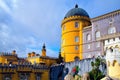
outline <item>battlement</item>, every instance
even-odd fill
[[[86,21],[90,22],[90,19],[88,17],[82,16],[71,16],[66,18],[62,21],[62,25],[67,22],[69,21],[76,20],[88,20]]]
[[[109,47],[110,44],[110,46],[113,45],[113,46],[116,45],[120,44],[120,38],[118,37],[115,38],[110,39],[106,40],[105,41],[105,46]]]
[[[105,43],[104,51],[105,49],[106,57],[106,61],[108,66],[110,66],[111,64],[111,66],[115,64],[115,62],[119,62],[117,63],[120,64],[120,38],[118,37],[114,38],[108,40],[105,40],[104,45]]]
[[[8,65],[4,65],[0,64],[0,72],[8,72],[21,71],[23,72],[24,71],[30,72],[35,71],[39,71],[48,70],[49,68],[49,67],[45,65],[35,64],[37,65],[26,64],[22,64],[14,65],[10,64]]]
[[[22,79],[33,80],[37,80],[35,79],[39,77],[40,80],[42,79],[43,80],[45,79],[46,80],[49,78],[49,68],[45,65],[39,65],[41,64],[33,65],[29,64],[31,63],[27,63],[25,64],[16,64],[18,65],[12,64],[8,64],[10,65],[6,64],[4,65],[0,64],[0,72],[1,76],[0,74],[0,80],[5,80],[9,78],[11,79],[9,80],[18,80]]]
[[[106,61],[108,70],[107,68],[107,71],[109,72],[107,72],[110,77],[115,78],[119,78],[120,74],[119,72],[120,68],[120,38],[118,35],[118,37],[105,40],[104,43],[105,44],[104,48],[106,55]]]
[[[12,53],[6,52],[0,52],[0,56],[17,56],[17,54],[13,55]]]

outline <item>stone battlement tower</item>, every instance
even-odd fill
[[[120,67],[120,38],[118,37],[116,37],[116,38],[108,40],[105,40],[105,44],[106,54],[107,70],[107,75],[111,78],[117,80],[115,79],[119,80],[120,78],[120,71],[119,73]],[[104,80],[103,78],[102,80]]]

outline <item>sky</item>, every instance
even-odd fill
[[[65,15],[70,9],[74,8],[75,4],[78,4],[79,7],[82,8],[87,11],[91,19],[92,18],[114,11],[120,9],[120,0],[0,0],[0,52],[11,52],[15,49],[19,57],[26,57],[28,52],[35,52],[41,54],[41,50],[44,43],[45,43],[47,52],[47,56],[56,57],[58,57],[59,52],[60,48],[61,38],[61,22],[63,19]]]

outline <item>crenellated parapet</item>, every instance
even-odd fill
[[[14,55],[12,53],[6,52],[0,52],[0,56],[12,56]],[[16,54],[13,56],[17,56],[17,54]]]
[[[65,18],[62,22],[61,26],[67,22],[72,21],[78,20],[82,20],[85,21],[83,20],[90,22],[90,18],[89,18],[85,16],[72,16]]]
[[[45,80],[43,79],[48,80],[49,78],[49,70],[48,66],[44,65],[37,64],[35,65],[30,64],[26,63],[22,64],[24,63],[22,63],[15,65],[16,64],[11,64],[7,65],[9,64],[3,64],[5,65],[0,64],[0,80],[4,80],[8,79],[13,80],[19,80],[23,79],[32,80],[36,80],[36,78],[39,78],[39,80]]]
[[[15,65],[9,64],[11,65],[0,65],[0,73],[9,73],[22,72],[43,72],[45,70],[49,70],[49,67],[45,65],[41,65],[39,64],[35,65],[27,64],[21,64]]]

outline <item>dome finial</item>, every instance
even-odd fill
[[[75,8],[78,8],[78,4],[77,5],[76,3]]]

